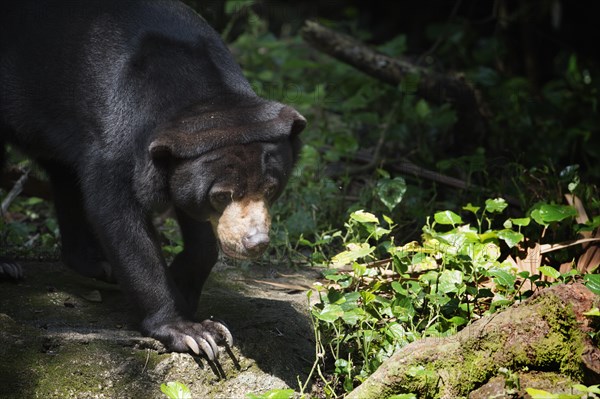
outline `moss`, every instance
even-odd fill
[[[549,326],[550,330],[545,339],[535,344],[537,359],[543,365],[548,364],[548,366],[553,365],[550,359],[556,359],[555,363],[558,363],[560,372],[576,380],[581,380],[583,377],[583,371],[581,368],[581,358],[584,348],[584,335],[577,327],[577,320],[574,312],[570,304],[565,305],[558,297],[548,296],[543,298],[540,308],[540,313]],[[557,308],[562,308],[563,312],[557,312],[553,310]]]

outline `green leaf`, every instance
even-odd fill
[[[462,284],[463,280],[463,273],[458,270],[444,270],[440,275],[437,290],[442,293],[456,292],[458,287]]]
[[[294,393],[294,389],[273,389],[259,395],[250,393],[245,396],[249,399],[289,399],[293,397]]]
[[[377,196],[390,211],[394,209],[402,200],[405,193],[406,193],[407,187],[405,180],[401,177],[396,177],[392,179],[380,179],[377,183]]]
[[[500,198],[495,198],[497,199],[487,199],[485,202],[485,208],[486,212],[495,213],[501,213],[508,205],[504,199]]]
[[[470,202],[468,205],[463,207],[462,209],[467,211],[471,212],[476,215],[480,208],[481,207],[473,206]]]
[[[503,240],[504,240],[507,245],[511,248],[518,244],[520,242],[524,240],[524,238],[523,234],[514,231],[509,229],[505,229],[498,232],[498,237]]]
[[[344,320],[347,324],[351,325],[355,325],[358,321],[365,318],[365,312],[360,308],[354,308],[352,309],[344,312],[342,316],[341,316],[343,321]]]
[[[192,399],[191,393],[188,387],[184,384],[178,381],[172,381],[165,384],[161,384],[160,390],[170,399]]]
[[[525,217],[527,218],[512,218],[510,219],[513,224],[515,225],[524,227],[529,225],[530,223],[531,218]]]
[[[422,119],[424,119],[430,115],[431,111],[431,110],[428,104],[425,100],[421,99],[420,99],[415,106],[415,112],[418,117]]]
[[[581,392],[589,392],[591,393],[600,394],[600,385],[595,385],[587,386],[580,384],[575,384],[574,383],[573,388]]]
[[[358,244],[354,243],[351,243],[347,245],[348,251],[344,251],[334,256],[331,260],[333,267],[346,265],[352,263],[358,259],[363,258],[372,253],[375,249],[375,247],[371,247],[368,243],[362,243]]]
[[[463,222],[460,216],[453,212],[448,210],[445,211],[434,213],[434,219],[437,223],[445,225],[455,225]]]
[[[497,284],[507,288],[512,288],[516,281],[516,276],[504,270],[500,269],[494,269],[490,271],[490,275],[493,276],[496,283]]]
[[[415,394],[409,393],[411,394],[396,394],[388,397],[388,399],[417,399],[417,397]]]
[[[28,206],[33,206],[43,202],[44,201],[40,198],[36,197],[29,197],[28,199],[23,202]]]
[[[379,221],[377,217],[371,213],[367,212],[363,210],[359,210],[352,213],[351,212],[350,218],[360,223],[372,223],[379,224]]]
[[[227,15],[231,15],[237,12],[241,12],[241,10],[243,10],[251,6],[254,2],[254,0],[237,0],[235,1],[227,1],[225,4],[225,12]]]
[[[556,399],[560,398],[558,394],[553,394],[546,391],[532,388],[526,388],[526,392],[533,398],[531,399]]]
[[[585,286],[596,295],[600,295],[600,274],[588,274],[584,276]]]
[[[553,222],[557,222],[565,219],[571,217],[575,217],[577,213],[576,209],[571,206],[567,205],[543,204],[539,206],[539,208],[535,209],[531,212],[531,216],[538,224],[546,226]]]
[[[553,268],[549,266],[542,266],[538,268],[539,271],[542,275],[556,279],[559,279],[561,275],[560,272]]]
[[[453,317],[448,320],[457,327],[468,323],[468,320],[462,317],[456,316]]]
[[[598,307],[594,307],[588,311],[583,313],[583,315],[588,316],[600,316],[600,310]]]
[[[319,313],[315,314],[317,318],[326,322],[332,323],[340,317],[344,316],[344,312],[339,305],[331,304],[326,304],[323,309]]]

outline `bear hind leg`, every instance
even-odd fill
[[[90,225],[87,220],[84,209],[83,198],[77,177],[74,171],[62,164],[46,162],[41,164],[48,174],[52,187],[55,208],[61,235],[62,255],[63,262],[68,266],[84,276],[95,278],[115,283],[115,278],[108,262]]]

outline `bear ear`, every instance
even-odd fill
[[[292,111],[292,113],[291,117],[292,123],[290,131],[290,135],[292,136],[296,136],[302,132],[305,128],[307,123],[306,119],[299,113],[294,109],[290,107],[285,107],[284,110],[288,109]]]
[[[168,144],[163,142],[159,139],[152,141],[149,147],[149,151],[152,158],[156,160],[165,159],[169,157],[172,153],[172,148]]]
[[[241,145],[256,142],[278,141],[283,139],[296,137],[306,127],[306,119],[293,108],[278,103],[264,101],[255,104],[211,110],[198,108],[189,110],[186,115],[176,118],[169,123],[158,128],[148,148],[151,157],[156,160],[167,157],[182,158],[196,157],[216,149],[234,145]]]

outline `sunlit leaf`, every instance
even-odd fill
[[[456,316],[453,317],[449,319],[449,321],[456,326],[460,326],[464,325],[468,323],[468,320],[462,317]]]
[[[326,304],[322,310],[315,315],[317,318],[326,322],[332,323],[340,317],[344,316],[344,312],[340,306],[335,304]]]
[[[374,215],[372,213],[366,212],[363,210],[359,210],[352,213],[351,212],[350,218],[360,223],[374,223],[378,224],[379,222],[378,218]]]
[[[445,210],[447,211],[438,212],[434,214],[434,219],[437,223],[447,225],[454,225],[462,223],[462,220],[460,216],[453,212],[449,210]]]
[[[250,393],[245,396],[249,399],[291,399],[294,395],[294,389],[273,389],[261,394],[254,394]]]
[[[498,237],[503,240],[504,240],[507,245],[511,248],[515,246],[520,242],[524,240],[524,238],[523,234],[514,231],[509,229],[505,229],[498,232]]]
[[[577,211],[574,207],[567,205],[547,204],[543,204],[539,206],[539,208],[535,209],[531,212],[531,216],[538,224],[546,226],[553,222],[557,222],[565,219],[570,217],[574,217],[577,215]]]
[[[555,279],[559,279],[561,275],[560,272],[553,268],[549,266],[540,266],[538,269],[541,274],[548,277]]]
[[[516,276],[504,270],[500,269],[495,269],[490,271],[490,275],[495,278],[494,279],[496,283],[504,287],[510,288],[513,287],[516,280]]]
[[[528,226],[530,222],[530,218],[526,217],[527,218],[512,218],[510,219],[513,224],[515,225],[525,227],[523,226]]]
[[[469,204],[463,207],[462,209],[467,211],[471,212],[476,215],[480,208],[480,207],[475,206],[470,203]]]
[[[360,308],[355,307],[355,308],[345,311],[341,317],[347,324],[351,325],[355,325],[357,322],[365,317],[365,312]]]
[[[160,388],[163,393],[170,399],[192,399],[191,393],[188,387],[182,383],[178,381],[172,381],[165,384],[161,384]]]
[[[338,254],[331,259],[332,263],[332,267],[341,266],[349,264],[359,259],[363,258],[372,253],[375,249],[375,247],[371,247],[368,243],[352,243],[347,246],[348,250],[342,252]]]
[[[598,307],[594,307],[588,311],[583,313],[583,315],[590,316],[600,316],[600,310]]]
[[[463,280],[463,273],[458,270],[444,270],[440,275],[437,290],[442,293],[456,292],[458,287],[462,284]]]
[[[504,199],[500,198],[495,198],[497,199],[487,199],[485,202],[485,208],[486,212],[495,213],[499,213],[503,211],[508,205]]]
[[[526,388],[526,392],[530,395],[532,399],[558,399],[560,395],[556,394],[550,393],[546,391],[532,388]]]

